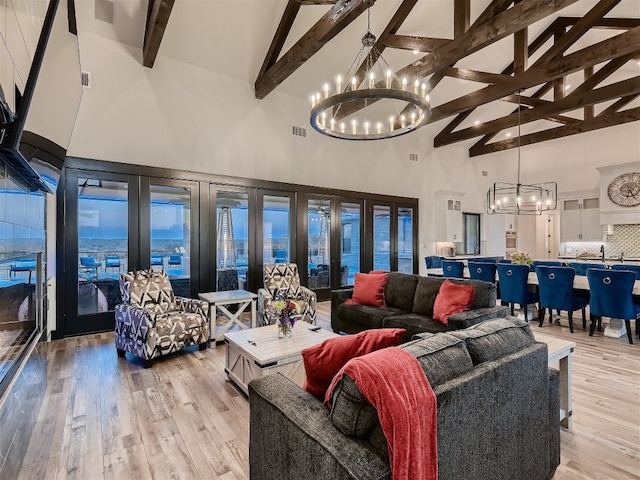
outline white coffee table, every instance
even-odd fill
[[[209,339],[217,343],[223,341],[223,336],[232,326],[236,325],[243,329],[248,328],[241,320],[241,316],[248,306],[251,306],[251,328],[256,328],[256,304],[257,294],[244,290],[231,290],[215,292],[200,293],[199,298],[210,303],[210,326]],[[223,326],[217,327],[217,322],[218,312],[228,320]],[[234,314],[228,310],[228,305],[239,305],[237,310]]]
[[[235,383],[248,395],[247,385],[253,379],[276,373],[281,373],[302,387],[305,377],[305,372],[301,354],[304,349],[318,344],[327,339],[340,336],[325,329],[311,330],[314,326],[305,322],[297,322],[293,329],[292,338],[284,339],[278,338],[278,325],[269,325],[264,327],[224,333],[224,338],[228,341],[225,370],[231,380]]]
[[[542,334],[534,331],[535,341],[546,343],[548,347],[548,362],[550,366],[554,363],[558,361],[560,376],[560,413],[561,425],[566,428],[572,428],[572,395],[571,391],[572,353],[577,343]]]

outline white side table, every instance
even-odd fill
[[[210,326],[209,339],[215,342],[222,342],[225,334],[234,324],[243,329],[247,328],[241,320],[241,316],[248,306],[251,306],[251,328],[256,328],[256,304],[257,294],[244,290],[232,290],[227,291],[200,293],[199,299],[206,301],[211,305],[210,312]],[[228,320],[222,327],[216,327],[218,313]],[[239,305],[237,310],[234,314],[228,310],[228,305]]]

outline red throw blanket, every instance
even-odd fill
[[[388,444],[389,456],[393,480],[437,480],[437,407],[435,395],[420,365],[414,356],[399,347],[388,347],[350,360],[334,378],[326,394],[325,401],[330,404],[333,389],[342,375],[346,374],[353,379],[366,400],[375,407]]]

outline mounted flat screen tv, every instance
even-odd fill
[[[77,35],[69,32],[76,30],[70,21],[76,15],[70,15],[67,7],[70,2],[50,0],[40,36],[23,93],[16,92],[15,113],[6,111],[7,103],[3,107],[3,124],[0,130],[0,157],[7,162],[29,190],[38,190],[55,193],[77,115],[82,94],[81,75]],[[7,94],[7,87],[3,85],[3,91]],[[18,90],[16,86],[9,86]]]

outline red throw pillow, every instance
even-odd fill
[[[453,314],[462,312],[470,309],[473,303],[475,293],[475,289],[473,285],[461,285],[455,284],[446,279],[442,284],[434,302],[433,313],[433,319],[447,325],[448,317]]]
[[[387,271],[382,273],[372,273],[368,274],[360,273],[355,273],[355,277],[354,288],[351,301],[344,302],[348,304],[355,304],[377,306],[386,306],[384,296],[384,292],[388,277]]]
[[[354,335],[347,335],[329,339],[317,345],[302,350],[302,356],[306,372],[306,377],[303,388],[322,401],[333,378],[342,367],[351,359],[386,347],[400,345],[407,330],[396,328],[383,328],[364,331]]]

